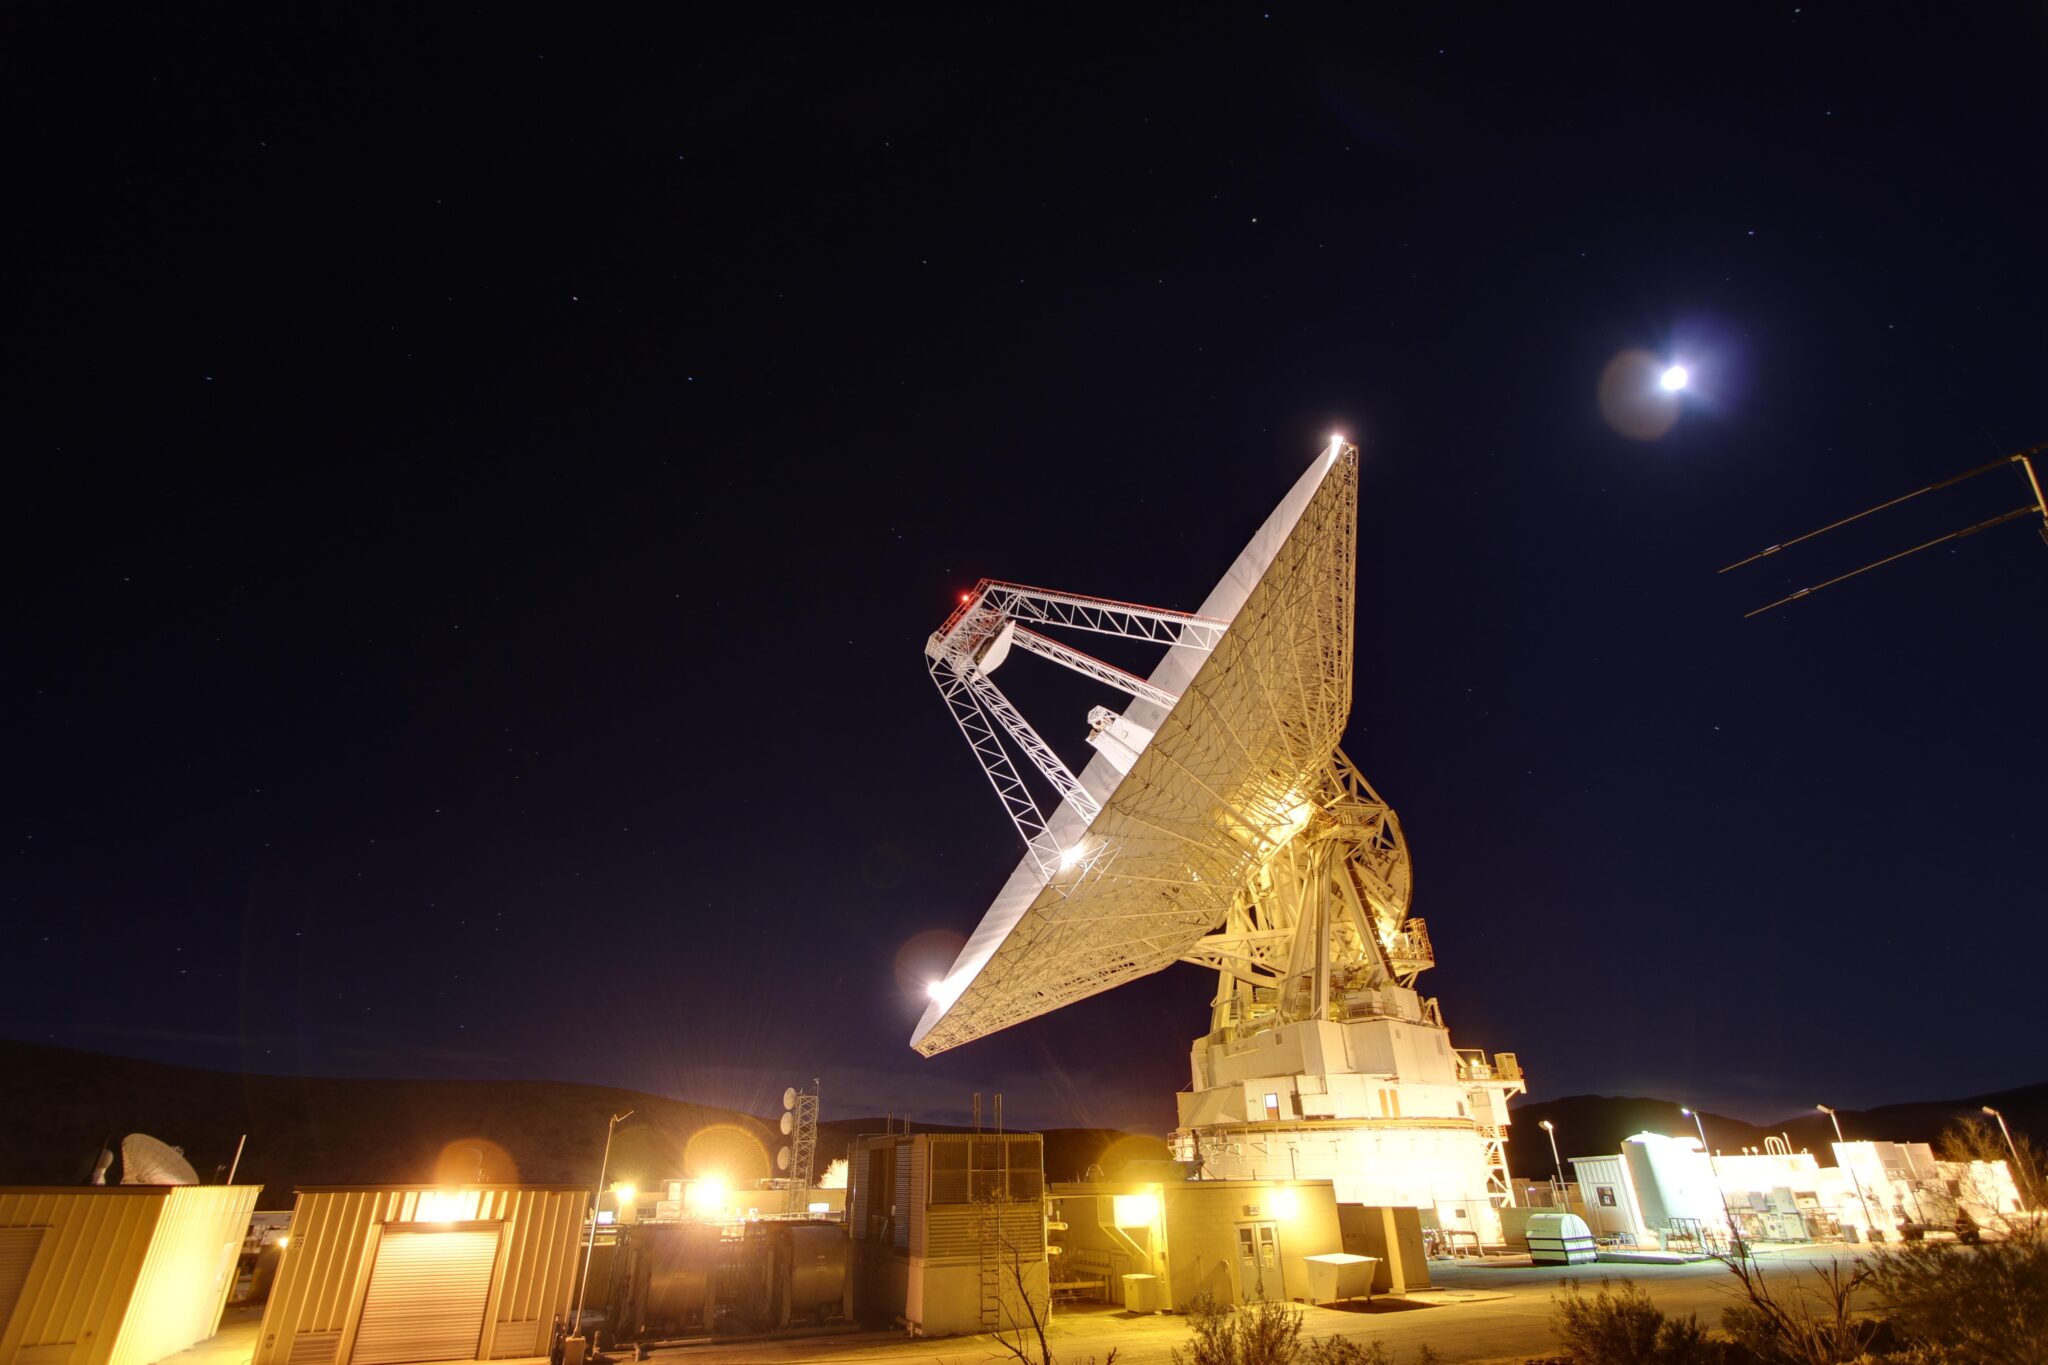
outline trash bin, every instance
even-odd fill
[[[1363,1296],[1370,1300],[1375,1267],[1379,1258],[1339,1252],[1304,1257],[1308,1270],[1311,1302],[1320,1304]]]
[[[1157,1277],[1151,1274],[1136,1273],[1121,1275],[1125,1311],[1143,1313],[1155,1313],[1159,1311]]]

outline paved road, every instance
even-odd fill
[[[1644,1286],[1668,1315],[1696,1313],[1705,1325],[1718,1327],[1721,1309],[1734,1301],[1731,1276],[1722,1265],[1533,1267],[1526,1264],[1432,1263],[1435,1305],[1406,1311],[1363,1314],[1320,1308],[1306,1308],[1305,1336],[1339,1334],[1386,1342],[1398,1362],[1412,1360],[1419,1345],[1428,1344],[1446,1363],[1512,1361],[1558,1354],[1558,1343],[1550,1328],[1552,1297],[1565,1277],[1596,1285],[1602,1277],[1629,1278]],[[1011,1358],[987,1338],[907,1340],[899,1335],[869,1334],[856,1337],[816,1338],[655,1352],[655,1359],[676,1365],[712,1359],[757,1365],[809,1362],[861,1365],[929,1362],[933,1365],[974,1365]],[[1118,1365],[1163,1365],[1189,1339],[1186,1319],[1169,1315],[1136,1318],[1100,1309],[1062,1312],[1054,1325],[1052,1344],[1060,1365],[1078,1365],[1116,1349]],[[1853,1257],[1852,1247],[1824,1247],[1766,1254],[1766,1276],[1774,1286],[1815,1283],[1814,1267]]]

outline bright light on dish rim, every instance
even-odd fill
[[[1666,392],[1675,393],[1688,387],[1690,377],[1688,368],[1682,364],[1672,364],[1663,370],[1659,378],[1659,386]]]

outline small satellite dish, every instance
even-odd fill
[[[795,1126],[795,1118],[793,1112],[785,1111],[781,1117],[780,1130],[785,1136],[793,1133]]]
[[[792,1160],[792,1155],[790,1147],[784,1146],[778,1150],[776,1161],[777,1168],[782,1171],[787,1172],[790,1168]]]
[[[783,1105],[785,1110],[793,1110],[797,1099],[797,1093],[794,1087],[787,1087],[783,1094]]]
[[[125,1185],[195,1185],[199,1183],[198,1175],[179,1149],[146,1134],[134,1133],[124,1138],[121,1145],[122,1171],[121,1183]]]

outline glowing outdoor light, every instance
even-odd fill
[[[697,1179],[686,1190],[686,1202],[701,1214],[721,1213],[726,1205],[728,1192],[724,1179],[714,1176]]]
[[[1112,1196],[1112,1216],[1114,1225],[1120,1228],[1139,1227],[1149,1227],[1156,1221],[1159,1211],[1159,1202],[1155,1196],[1148,1194]]]
[[[1269,1202],[1273,1213],[1277,1218],[1286,1219],[1294,1218],[1300,1209],[1297,1192],[1290,1188],[1274,1190]]]
[[[1665,368],[1659,376],[1659,387],[1666,392],[1675,393],[1688,387],[1690,377],[1688,368],[1681,364],[1672,364]]]
[[[463,1192],[438,1190],[421,1194],[414,1214],[417,1222],[451,1222],[463,1219],[471,1212],[472,1202]]]

